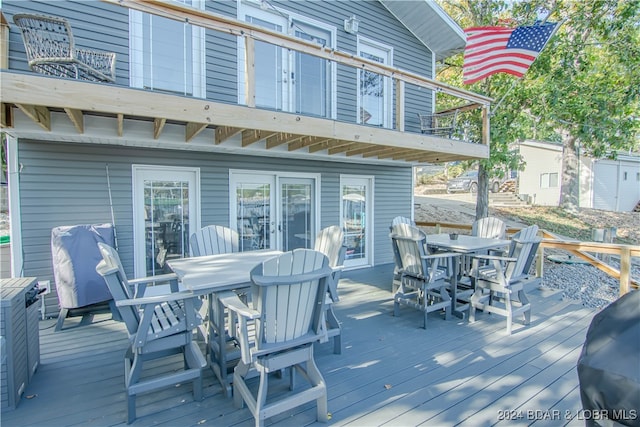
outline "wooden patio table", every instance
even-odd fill
[[[432,249],[452,252],[456,252],[469,255],[485,252],[492,249],[508,248],[510,245],[510,240],[505,239],[487,238],[465,235],[458,235],[457,239],[451,239],[448,233],[427,235],[426,241],[427,246]],[[451,294],[452,313],[458,317],[464,319],[465,317],[465,312],[469,307],[468,302],[460,305],[457,304],[458,294],[458,284],[459,278],[465,272],[461,271],[459,257],[454,257],[451,280],[452,296]]]
[[[282,253],[274,250],[259,250],[255,251],[241,252],[167,260],[168,265],[177,275],[183,287],[197,294],[208,296],[206,329],[205,336],[210,366],[220,382],[227,397],[231,396],[231,383],[232,376],[227,374],[228,363],[239,358],[239,351],[227,352],[227,345],[230,340],[225,332],[225,314],[223,305],[217,297],[217,293],[225,291],[246,289],[251,285],[250,272],[255,266]]]

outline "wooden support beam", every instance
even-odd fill
[[[328,150],[328,149],[340,147],[351,143],[350,141],[346,141],[330,139],[326,139],[328,140],[321,141],[315,144],[309,146],[308,149],[309,153],[312,153],[324,150]]]
[[[218,145],[243,131],[244,129],[236,127],[224,126],[218,126],[215,130],[215,144]]]
[[[45,130],[47,131],[51,131],[51,121],[50,112],[48,108],[41,106],[22,104],[16,104],[21,111],[35,122]]]
[[[395,152],[398,151],[402,151],[396,147],[390,147],[382,146],[382,147],[375,149],[373,149],[367,152],[363,153],[363,157],[367,158],[370,157],[378,157],[382,155],[388,154],[391,155]]]
[[[263,139],[265,139],[277,133],[277,132],[259,130],[258,128],[254,130],[244,130],[242,133],[242,147],[246,147]]]
[[[333,155],[345,152],[349,150],[350,149],[354,149],[362,144],[360,143],[349,142],[348,144],[335,147],[328,149],[328,153],[329,155]]]
[[[0,103],[0,127],[5,128],[9,128],[13,127],[13,113],[11,105],[6,103]]]
[[[121,137],[123,136],[124,120],[124,114],[120,113],[118,113],[117,116],[117,134],[120,138]]]
[[[205,129],[208,125],[209,124],[204,123],[188,122],[185,127],[185,142],[188,142],[196,136]]]
[[[158,139],[159,138],[164,127],[166,123],[166,118],[155,118],[154,121],[154,139]]]
[[[267,138],[266,143],[266,148],[271,149],[276,147],[280,145],[286,144],[303,138],[303,135],[294,134],[288,133],[278,133]]]
[[[82,111],[77,109],[65,108],[64,110],[76,129],[80,134],[84,134],[84,117]]]
[[[356,146],[351,148],[347,151],[345,152],[346,156],[351,156],[358,155],[362,154],[371,150],[374,150],[381,146],[369,144],[360,144]]]
[[[327,140],[329,138],[325,138],[310,136],[306,136],[296,141],[292,142],[288,144],[288,151],[294,151],[317,143],[321,141]]]

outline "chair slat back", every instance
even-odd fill
[[[399,260],[401,268],[407,274],[418,277],[428,277],[428,265],[422,257],[427,255],[425,250],[426,244],[426,237],[424,233],[417,228],[407,224],[402,223],[392,226],[391,234],[396,258]]]
[[[342,230],[339,226],[329,226],[320,231],[315,241],[314,250],[321,252],[328,257],[330,267],[335,268],[343,266],[346,254],[346,245],[344,245],[344,234]],[[337,287],[341,274],[341,269],[335,269],[328,286],[330,295],[334,302],[339,300],[337,291]]]
[[[239,236],[237,231],[230,228],[218,225],[211,225],[203,228],[194,233],[190,238],[191,256],[197,256],[212,255],[237,252],[239,251]]]
[[[115,302],[132,298],[131,289],[117,252],[114,248],[99,241],[98,246],[103,257],[103,259],[96,268],[99,274],[103,276]],[[118,309],[130,335],[135,335],[138,329],[140,318],[136,306],[120,306]]]
[[[536,254],[537,249],[542,239],[537,236],[538,228],[536,224],[517,232],[512,238],[509,252],[509,256],[516,259],[516,261],[508,264],[505,274],[506,279],[510,281],[527,274],[529,269]]]
[[[506,236],[506,224],[500,219],[496,217],[486,217],[475,221],[472,226],[471,235],[479,237],[488,238],[495,238],[504,239]]]
[[[328,258],[318,251],[307,249],[297,249],[266,261],[254,268],[250,274],[254,284],[252,293],[254,308],[261,313],[261,318],[256,320],[256,346],[259,350],[262,346],[303,339],[305,337],[317,337],[312,339],[317,339],[320,332],[320,324],[325,294],[327,290],[327,282],[331,274]]]
[[[16,14],[13,18],[14,22],[21,30],[28,60],[31,61],[36,59],[51,58],[71,58],[74,54],[74,42],[70,26],[67,19],[29,14]]]
[[[336,267],[342,265],[340,262],[340,254],[342,246],[343,246],[344,234],[342,230],[339,226],[330,226],[321,230],[317,236],[314,245],[314,250],[318,251],[324,254],[329,258],[329,267]]]

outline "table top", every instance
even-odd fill
[[[216,292],[244,287],[250,285],[250,271],[257,265],[266,260],[282,254],[282,251],[270,250],[251,251],[176,259],[166,261],[170,268],[175,272],[185,288],[194,292]]]
[[[441,234],[435,234],[427,235],[426,241],[428,246],[439,247],[439,248],[462,253],[469,253],[491,249],[506,247],[510,246],[510,240],[491,238],[487,238],[465,235],[458,235],[457,240],[452,240],[446,232]]]

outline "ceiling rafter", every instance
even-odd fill
[[[185,127],[185,142],[189,142],[190,141],[201,132],[209,125],[205,123],[188,122]]]
[[[82,111],[77,109],[68,108],[64,108],[64,110],[78,132],[78,133],[83,134],[84,132],[84,117]]]
[[[47,107],[41,106],[32,105],[24,104],[17,104],[17,107],[26,115],[45,130],[49,132],[51,131],[51,118],[50,111]]]
[[[155,118],[154,121],[154,130],[153,135],[154,139],[158,140],[166,123],[167,118]]]
[[[242,133],[242,147],[246,147],[259,141],[267,138],[277,133],[272,131],[265,131],[258,129],[254,129],[252,130],[244,130]]]
[[[328,154],[331,155],[342,153],[347,151],[351,148],[354,148],[360,145],[362,143],[358,143],[350,142],[348,144],[330,148],[328,151]]]
[[[233,137],[243,131],[245,129],[241,128],[228,126],[218,126],[215,130],[215,144],[218,145]]]
[[[290,133],[278,133],[267,138],[266,143],[266,148],[271,149],[281,145],[289,143],[303,138],[303,135],[294,134]]]
[[[336,147],[342,146],[349,143],[349,142],[341,140],[331,139],[329,140],[321,141],[315,144],[309,146],[308,149],[309,153],[313,153],[324,150],[327,150],[331,148]]]

